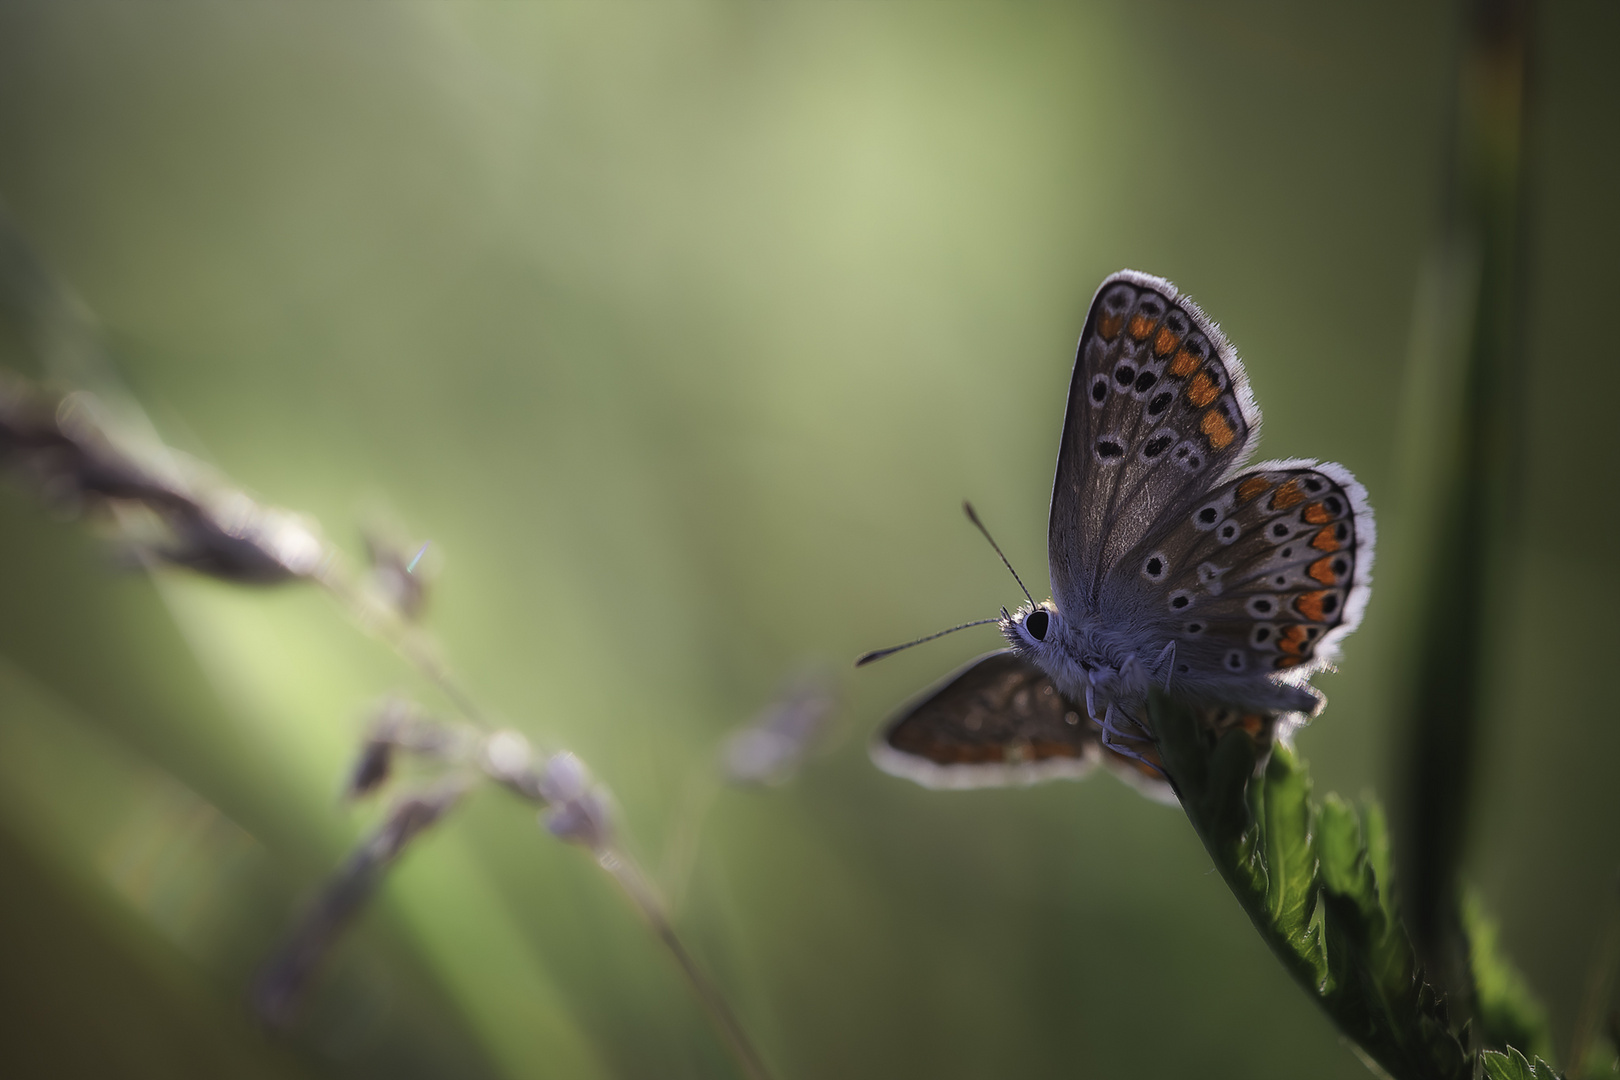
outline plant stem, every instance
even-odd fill
[[[663,903],[637,864],[620,850],[609,847],[598,854],[598,861],[616,880],[658,938],[672,954],[691,988],[724,1038],[749,1080],[770,1080],[771,1074],[723,995],[686,948],[674,927]]]
[[[1412,735],[1402,754],[1404,781],[1400,882],[1404,918],[1427,969],[1448,991],[1453,1007],[1470,1008],[1471,987],[1459,923],[1458,871],[1471,808],[1472,778],[1490,629],[1500,624],[1501,575],[1510,562],[1513,479],[1519,467],[1521,424],[1512,422],[1522,372],[1525,94],[1530,21],[1529,0],[1471,0],[1465,5],[1437,254],[1439,280],[1416,314],[1431,329],[1435,355],[1414,359],[1437,367],[1436,414],[1424,418],[1433,444],[1408,455],[1435,468],[1427,489],[1416,493],[1415,517],[1430,519],[1413,635],[1404,650],[1409,688],[1400,727]]]

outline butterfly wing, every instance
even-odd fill
[[[1039,668],[1006,649],[982,656],[950,676],[894,719],[872,747],[872,758],[884,771],[939,790],[1028,785],[1046,780],[1085,777],[1098,762],[1147,797],[1168,805],[1179,805],[1174,789],[1161,770],[1158,749],[1151,740],[1126,737],[1118,742],[1125,754],[1103,746],[1099,727],[1074,703],[1067,700]],[[1275,714],[1211,704],[1196,704],[1197,718],[1218,736],[1241,728],[1267,753],[1277,728]]]
[[[1077,778],[1088,774],[1102,754],[1098,731],[1081,710],[1065,699],[1044,671],[1009,651],[997,651],[972,661],[897,716],[872,746],[873,761],[885,771],[933,788],[966,788],[1023,785],[1056,778]]]
[[[1049,558],[1053,591],[1060,610],[1070,614],[1095,610],[1103,576],[1142,540],[1154,524],[1193,506],[1209,488],[1248,458],[1261,420],[1236,353],[1216,325],[1167,281],[1130,270],[1107,277],[1094,297],[1078,347],[1056,470],[1049,525]]]
[[[1364,489],[1343,466],[1305,461],[1267,462],[1225,483],[1163,523],[1110,572],[1103,596],[1106,608],[1139,610],[1144,596],[1163,609],[1143,614],[1163,622],[1166,638],[1176,643],[1171,688],[1197,697],[1256,708],[1315,711],[1321,698],[1303,682],[1333,659],[1339,642],[1359,624],[1369,593],[1375,532]]]

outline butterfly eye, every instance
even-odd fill
[[[1037,641],[1044,641],[1049,628],[1049,616],[1046,611],[1037,609],[1029,614],[1025,619],[1024,626],[1027,632]]]

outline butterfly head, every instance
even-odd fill
[[[1080,627],[1066,621],[1052,599],[1038,603],[1028,603],[1010,614],[1004,608],[998,621],[1000,630],[1015,654],[1039,668],[1052,679],[1062,693],[1075,700],[1081,700],[1093,686],[1106,694],[1121,690],[1116,684],[1121,668],[1120,658]]]
[[[1052,601],[1048,600],[1037,604],[1032,602],[1019,607],[1016,612],[1009,614],[1004,607],[998,621],[1001,632],[1016,653],[1037,662],[1056,650],[1062,634],[1061,617]]]

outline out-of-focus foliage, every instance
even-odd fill
[[[1297,740],[1325,789],[1388,791],[1403,733],[1389,729],[1397,636],[1414,588],[1405,448],[1434,416],[1407,368],[1440,190],[1455,30],[1453,5],[1055,4],[57,4],[0,5],[0,198],[21,232],[98,317],[118,373],[166,438],[272,504],[312,514],[356,565],[370,522],[393,519],[439,563],[425,624],[490,711],[540,748],[574,750],[616,795],[620,832],[645,865],[681,867],[676,920],[780,1075],[1364,1077],[1366,1071],[1260,944],[1183,818],[1110,781],[953,795],[915,789],[870,767],[861,742],[897,704],[986,645],[970,631],[842,677],[854,734],[776,789],[719,788],[689,843],[688,792],[714,773],[718,747],[807,655],[835,662],[997,609],[1011,584],[956,509],[971,496],[1026,579],[1039,578],[1055,447],[1074,339],[1095,282],[1122,265],[1168,275],[1217,316],[1242,352],[1267,419],[1261,454],[1344,461],[1370,489],[1380,526],[1378,578],[1368,617],[1323,685],[1332,704]],[[247,986],[299,907],[386,810],[339,802],[374,702],[389,692],[441,708],[436,690],[314,588],[249,593],[188,576],[129,574],[90,536],[8,485],[0,497],[0,941],[6,1075],[710,1077],[732,1066],[674,966],[587,852],[550,842],[500,792],[478,792],[410,849],[326,968],[290,1042],[268,1041],[244,1021]],[[1620,585],[1601,540],[1620,532],[1611,415],[1620,380],[1604,331],[1620,230],[1611,8],[1552,2],[1539,6],[1529,135],[1531,280],[1519,416],[1529,447],[1522,561],[1490,626],[1475,826],[1465,863],[1564,1046],[1620,852],[1620,734],[1604,682]],[[69,380],[84,366],[3,322],[0,366]]]
[[[1500,929],[1484,909],[1482,900],[1473,892],[1465,896],[1462,918],[1469,945],[1470,972],[1475,993],[1474,1007],[1482,1041],[1491,1046],[1521,1048],[1524,1053],[1540,1058],[1551,1058],[1553,1054],[1551,1036],[1545,1011],[1514,964],[1500,952]]]

